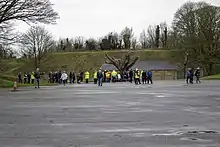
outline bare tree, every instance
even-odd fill
[[[51,51],[55,48],[55,40],[54,42],[53,37],[44,27],[38,26],[32,26],[27,32],[22,35],[20,42],[22,46],[22,52],[30,58],[34,58],[35,62],[35,67],[39,67],[43,58],[45,55],[47,53]]]
[[[0,24],[6,23],[14,20],[18,20],[23,21],[27,23],[32,22],[30,23],[35,23],[39,22],[48,24],[52,24],[56,23],[56,19],[58,18],[58,13],[54,12],[51,2],[48,0],[1,0],[0,3]]]
[[[117,59],[108,55],[107,53],[106,56],[106,61],[104,61],[108,64],[111,64],[115,66],[120,72],[121,73],[122,73],[129,70],[139,59],[139,57],[133,57],[129,52],[128,54],[123,56],[121,59]]]
[[[84,45],[84,38],[81,36],[77,36],[79,37],[75,37],[73,44],[75,49],[78,50],[78,49],[82,49]]]
[[[131,41],[132,49],[137,49],[137,38],[135,37],[134,38],[133,37]]]
[[[140,36],[139,40],[141,44],[141,48],[143,49],[147,48],[147,46],[148,40],[147,35],[145,30],[144,30],[140,33]]]
[[[121,35],[123,37],[124,47],[126,49],[130,49],[131,47],[131,42],[134,35],[133,30],[133,28],[130,28],[126,27],[122,30]]]
[[[154,48],[156,44],[156,27],[158,26],[154,25],[156,26],[149,25],[147,30],[148,42],[150,48]]]
[[[14,20],[26,22],[27,24],[34,23],[55,24],[56,23],[56,19],[58,19],[58,13],[55,12],[52,7],[53,6],[49,0],[1,0],[0,3],[0,44],[7,44],[14,43],[16,40],[17,34],[12,34],[12,32],[14,25]]]
[[[160,46],[164,48],[166,48],[167,43],[167,39],[168,27],[166,23],[167,22],[164,22],[160,23],[159,27],[160,25]]]

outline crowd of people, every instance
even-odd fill
[[[48,83],[51,83],[64,84],[64,86],[68,83],[72,84],[75,83],[81,84],[82,83],[89,83],[92,79],[94,84],[98,84],[98,86],[102,86],[102,82],[107,83],[113,82],[111,83],[120,82],[124,82],[128,81],[131,83],[135,82],[135,85],[144,84],[153,84],[153,75],[151,70],[148,71],[144,70],[134,69],[136,70],[130,70],[126,72],[120,72],[113,70],[112,71],[108,70],[104,70],[104,71],[100,69],[100,70],[94,72],[91,78],[91,74],[88,71],[84,72],[80,72],[76,74],[72,71],[73,72],[66,73],[66,71],[57,71],[55,72],[49,71],[48,76]],[[23,77],[21,73],[18,74],[18,81],[19,83],[30,84],[35,84],[35,88],[39,88],[40,73],[38,68],[35,72],[25,73],[24,73]],[[197,84],[201,83],[200,78],[200,68],[195,69],[191,68],[189,68],[187,72],[186,81],[187,84],[193,84],[194,75],[196,78],[196,82]]]
[[[78,83],[79,84],[85,82],[85,83],[89,83],[89,82],[92,78],[95,85],[96,84],[100,82],[100,86],[104,82],[108,83],[113,82],[113,83],[118,82],[124,82],[128,81],[132,83],[134,81],[136,85],[141,84],[141,80],[142,82],[142,84],[153,84],[152,77],[152,71],[141,71],[137,69],[135,70],[131,70],[127,72],[119,72],[114,70],[110,71],[111,70],[106,70],[102,71],[101,69],[98,71],[94,71],[93,76],[94,77],[89,76],[91,75],[88,71],[84,72],[80,72],[76,74],[73,72],[69,72],[67,75],[66,71],[57,71],[55,72],[49,71],[48,78],[48,82],[51,83],[56,83],[61,84],[62,82],[65,86],[66,83],[70,83],[70,84],[74,83]]]
[[[25,72],[23,76],[22,75],[21,71],[18,75],[18,83],[21,84],[31,84],[35,85],[35,88],[40,88],[40,76],[41,78],[40,72],[38,67],[35,72],[28,72],[30,73]]]

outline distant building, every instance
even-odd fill
[[[140,70],[152,70],[153,74],[153,79],[156,80],[174,80],[178,79],[179,71],[180,71],[178,66],[170,63],[166,61],[139,61],[130,69],[135,70],[137,67]],[[115,66],[110,64],[103,64],[101,67],[101,69],[106,70],[111,70],[109,71],[116,70],[117,70]]]

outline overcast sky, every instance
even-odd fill
[[[71,38],[77,36],[83,36],[87,38],[92,37],[100,37],[105,35],[111,31],[121,32],[122,29],[126,26],[133,27],[136,36],[138,37],[141,31],[146,28],[151,24],[157,24],[165,20],[169,24],[172,22],[173,16],[176,11],[182,4],[189,0],[50,0],[54,5],[54,9],[59,13],[60,19],[58,20],[56,25],[52,26],[51,25],[46,27],[57,39],[60,37],[67,37]],[[17,29],[22,32],[26,31],[28,27],[26,24],[19,24]],[[210,3],[217,5],[220,5],[220,0],[204,0]]]

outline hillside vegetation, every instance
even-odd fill
[[[105,54],[108,53],[108,55],[113,56],[116,58],[120,58],[124,55],[128,54],[128,53],[128,51],[94,51],[92,52],[73,52],[57,53],[53,53],[49,54],[45,57],[40,65],[40,70],[46,72],[49,70],[55,71],[58,70],[64,70],[68,71],[73,70],[77,72],[82,71],[93,71],[99,69],[101,65],[105,62]],[[139,56],[141,61],[146,60],[164,60],[177,63],[178,59],[178,54],[181,52],[166,50],[143,50],[141,51],[135,51],[129,52],[129,54],[133,55],[134,56]],[[12,67],[14,68],[12,72],[14,74],[20,71],[22,72],[26,71],[30,71],[34,70],[34,65],[33,61],[25,62],[20,61],[21,65],[18,66],[20,67]]]

